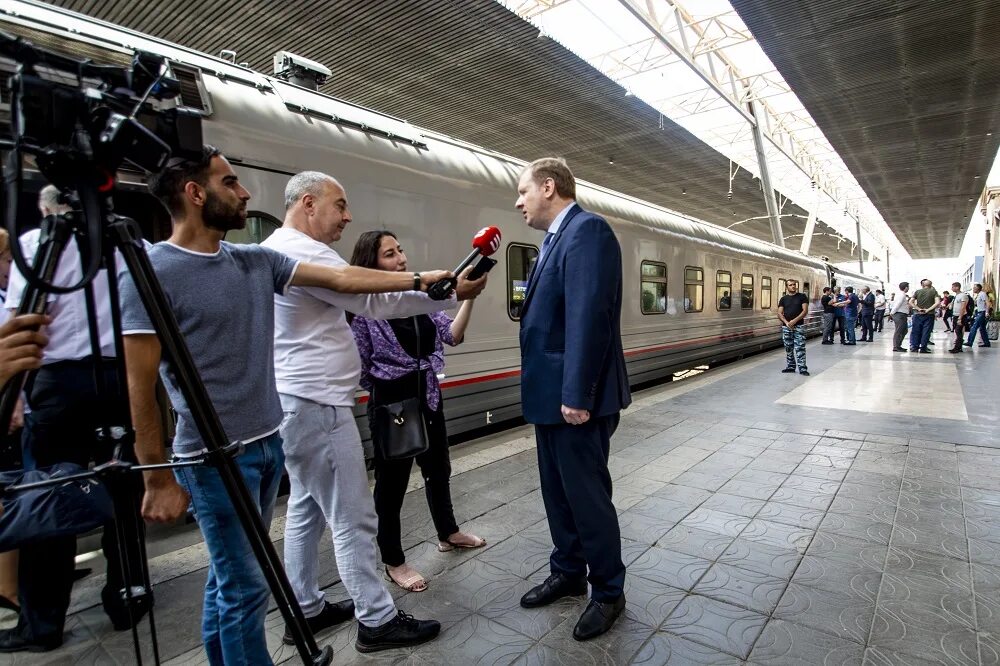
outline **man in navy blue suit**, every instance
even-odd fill
[[[562,159],[544,158],[531,163],[519,177],[517,206],[530,227],[547,233],[530,277],[521,311],[522,407],[525,420],[535,425],[542,494],[554,547],[550,560],[550,577],[521,597],[521,606],[531,608],[546,605],[560,598],[587,594],[587,580],[591,585],[591,601],[574,628],[574,639],[587,640],[608,631],[625,607],[624,578],[619,524],[612,500],[612,484],[608,466],[610,438],[618,424],[620,412],[631,400],[620,334],[622,291],[622,263],[620,245],[606,220],[581,208],[575,201],[575,179]]]

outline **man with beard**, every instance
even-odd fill
[[[284,294],[290,286],[319,287],[347,293],[374,293],[422,289],[451,273],[392,273],[347,266],[333,267],[299,262],[259,245],[236,245],[221,241],[227,231],[244,227],[249,196],[227,160],[214,148],[206,145],[199,161],[177,160],[150,180],[150,189],[170,210],[174,231],[167,241],[153,245],[148,254],[229,440],[245,444],[236,461],[266,525],[270,521],[283,469],[282,439],[278,433],[283,414],[275,383],[273,341],[275,293]],[[182,516],[190,501],[209,552],[210,563],[204,601],[202,633],[209,664],[272,664],[264,633],[269,590],[216,468],[194,465],[171,473],[167,471],[146,472],[142,513],[147,520],[167,523]],[[122,324],[137,455],[141,463],[157,463],[165,460],[155,388],[162,349],[132,280],[121,273]],[[206,450],[173,373],[165,365],[160,371],[178,418],[172,453],[177,458],[193,458]]]

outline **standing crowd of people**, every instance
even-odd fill
[[[920,288],[911,295],[909,282],[899,282],[899,292],[887,299],[882,289],[872,290],[865,285],[858,295],[854,287],[823,287],[820,302],[822,313],[822,345],[835,345],[835,334],[839,333],[840,345],[854,346],[859,342],[874,342],[874,334],[883,332],[887,311],[894,327],[892,352],[932,353],[929,347],[934,345],[931,336],[937,318],[941,318],[947,332],[953,333],[954,344],[948,349],[952,353],[961,353],[964,347],[971,347],[978,333],[980,348],[990,348],[991,344],[987,331],[987,323],[993,315],[993,302],[980,283],[974,284],[971,293],[965,292],[960,282],[953,283],[950,290],[939,294],[929,279],[922,279]],[[791,279],[786,286],[786,293],[779,299],[777,312],[781,325],[781,335],[786,354],[786,365],[782,372],[809,375],[806,359],[806,330],[805,319],[808,314],[809,298],[798,292],[798,283]],[[903,345],[908,330],[910,334],[908,348]],[[860,340],[855,334],[860,326]]]
[[[206,145],[199,160],[173,160],[150,180],[150,190],[171,213],[172,235],[147,253],[229,440],[243,444],[234,458],[265,525],[270,522],[284,471],[291,482],[284,539],[285,568],[297,601],[314,633],[356,617],[358,652],[413,646],[437,637],[441,623],[399,611],[380,574],[379,559],[388,581],[412,593],[428,589],[428,580],[405,560],[400,513],[414,459],[421,472],[440,552],[484,547],[486,540],[461,530],[452,505],[447,434],[438,374],[444,367],[443,347],[462,344],[485,279],[441,271],[414,272],[396,235],[386,230],[363,232],[348,263],[332,247],[352,219],[346,191],[333,176],[311,170],[292,176],[286,187],[284,224],[259,246],[226,243],[225,234],[244,227],[250,195],[221,151]],[[590,591],[591,599],[572,633],[580,641],[608,632],[626,606],[621,541],[607,463],[620,412],[631,401],[621,340],[622,264],[620,247],[607,221],[577,205],[575,178],[563,160],[545,157],[527,166],[520,175],[515,206],[529,227],[546,233],[528,282],[521,313],[522,399],[526,421],[535,424],[542,495],[554,544],[548,578],[522,596],[521,607],[532,608]],[[0,329],[0,361],[33,370],[26,389],[25,464],[41,467],[66,460],[85,466],[108,459],[102,443],[80,440],[100,422],[131,423],[135,435],[134,460],[145,465],[200,458],[207,448],[128,270],[117,265],[128,400],[108,401],[97,386],[118,388],[106,270],[95,279],[98,340],[92,343],[83,293],[50,295],[49,316],[17,317]],[[217,470],[210,465],[145,471],[132,493],[138,513],[149,522],[171,522],[191,511],[203,535],[210,559],[202,615],[202,640],[210,664],[271,664],[263,629],[270,591]],[[15,601],[4,598],[19,615],[16,627],[0,631],[0,652],[48,651],[61,645],[74,572],[75,538],[32,544],[21,557]],[[369,418],[381,408],[416,398],[426,434],[426,448],[415,456],[390,456],[391,442],[373,428],[375,491],[369,491],[364,452],[352,410],[358,385],[369,391]],[[104,529],[109,578],[101,597],[116,629],[130,628],[149,608],[124,609],[120,571],[138,571],[138,564],[121,567],[111,526]],[[333,603],[319,586],[319,542],[329,525],[338,572],[350,598]],[[178,418],[172,445],[165,448],[160,381]],[[63,283],[73,283],[83,272],[73,246],[60,265]],[[429,285],[453,278],[454,294],[443,302],[427,297]],[[15,309],[25,280],[17,274],[5,303]],[[66,211],[45,207],[60,196],[51,186],[43,190],[43,216]],[[29,257],[38,233],[20,239]],[[45,323],[47,336],[26,329]],[[97,382],[94,366],[108,374]]]

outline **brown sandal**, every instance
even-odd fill
[[[427,585],[425,580],[420,573],[415,573],[406,579],[398,580],[390,573],[388,565],[385,569],[386,577],[399,587],[409,592],[413,592],[417,593],[427,590]]]

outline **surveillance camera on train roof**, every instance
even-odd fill
[[[318,86],[323,84],[332,73],[330,69],[319,63],[299,55],[285,51],[280,51],[273,56],[274,75],[278,78],[300,86],[314,90],[318,89]]]

